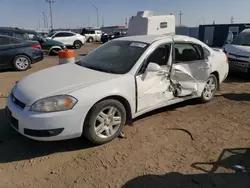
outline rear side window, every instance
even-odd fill
[[[15,38],[10,38],[10,44],[19,44],[23,43],[23,41],[19,39]]]
[[[0,35],[12,36],[11,35],[9,32],[5,31],[0,31]]]
[[[184,62],[195,61],[204,59],[204,54],[203,50],[201,46],[197,44],[181,43],[176,43],[175,46],[175,58],[176,62]]]
[[[0,46],[5,45],[9,45],[10,43],[10,41],[8,37],[6,37],[0,36]]]

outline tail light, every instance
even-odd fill
[[[35,49],[41,49],[41,46],[39,45],[32,45],[31,47]]]

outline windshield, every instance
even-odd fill
[[[145,43],[133,41],[112,41],[105,44],[100,47],[84,57],[79,63],[78,61],[78,65],[89,68],[95,70],[105,72],[117,74],[124,74],[131,70],[131,69],[139,58],[142,55],[149,45]]]
[[[235,38],[231,44],[235,45],[250,46],[250,33],[246,32],[242,32],[244,33],[241,33],[237,36]]]
[[[51,32],[46,36],[48,37],[52,37],[55,33],[56,32]]]

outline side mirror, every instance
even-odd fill
[[[157,72],[161,70],[161,68],[158,64],[151,62],[150,62],[147,67],[146,71],[149,72]]]

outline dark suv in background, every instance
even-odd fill
[[[105,43],[110,40],[126,36],[127,34],[127,29],[113,29],[115,30],[111,30],[113,31],[109,33],[103,33],[101,37],[101,42],[104,43]]]
[[[27,30],[18,28],[4,27],[0,27],[0,35],[5,35],[13,37],[18,38],[29,41],[36,41],[38,45],[39,43],[41,46],[42,50],[46,53],[50,55],[53,54],[58,54],[58,51],[62,50],[64,48],[64,44],[53,40],[45,39],[38,33],[35,31],[31,30]]]

